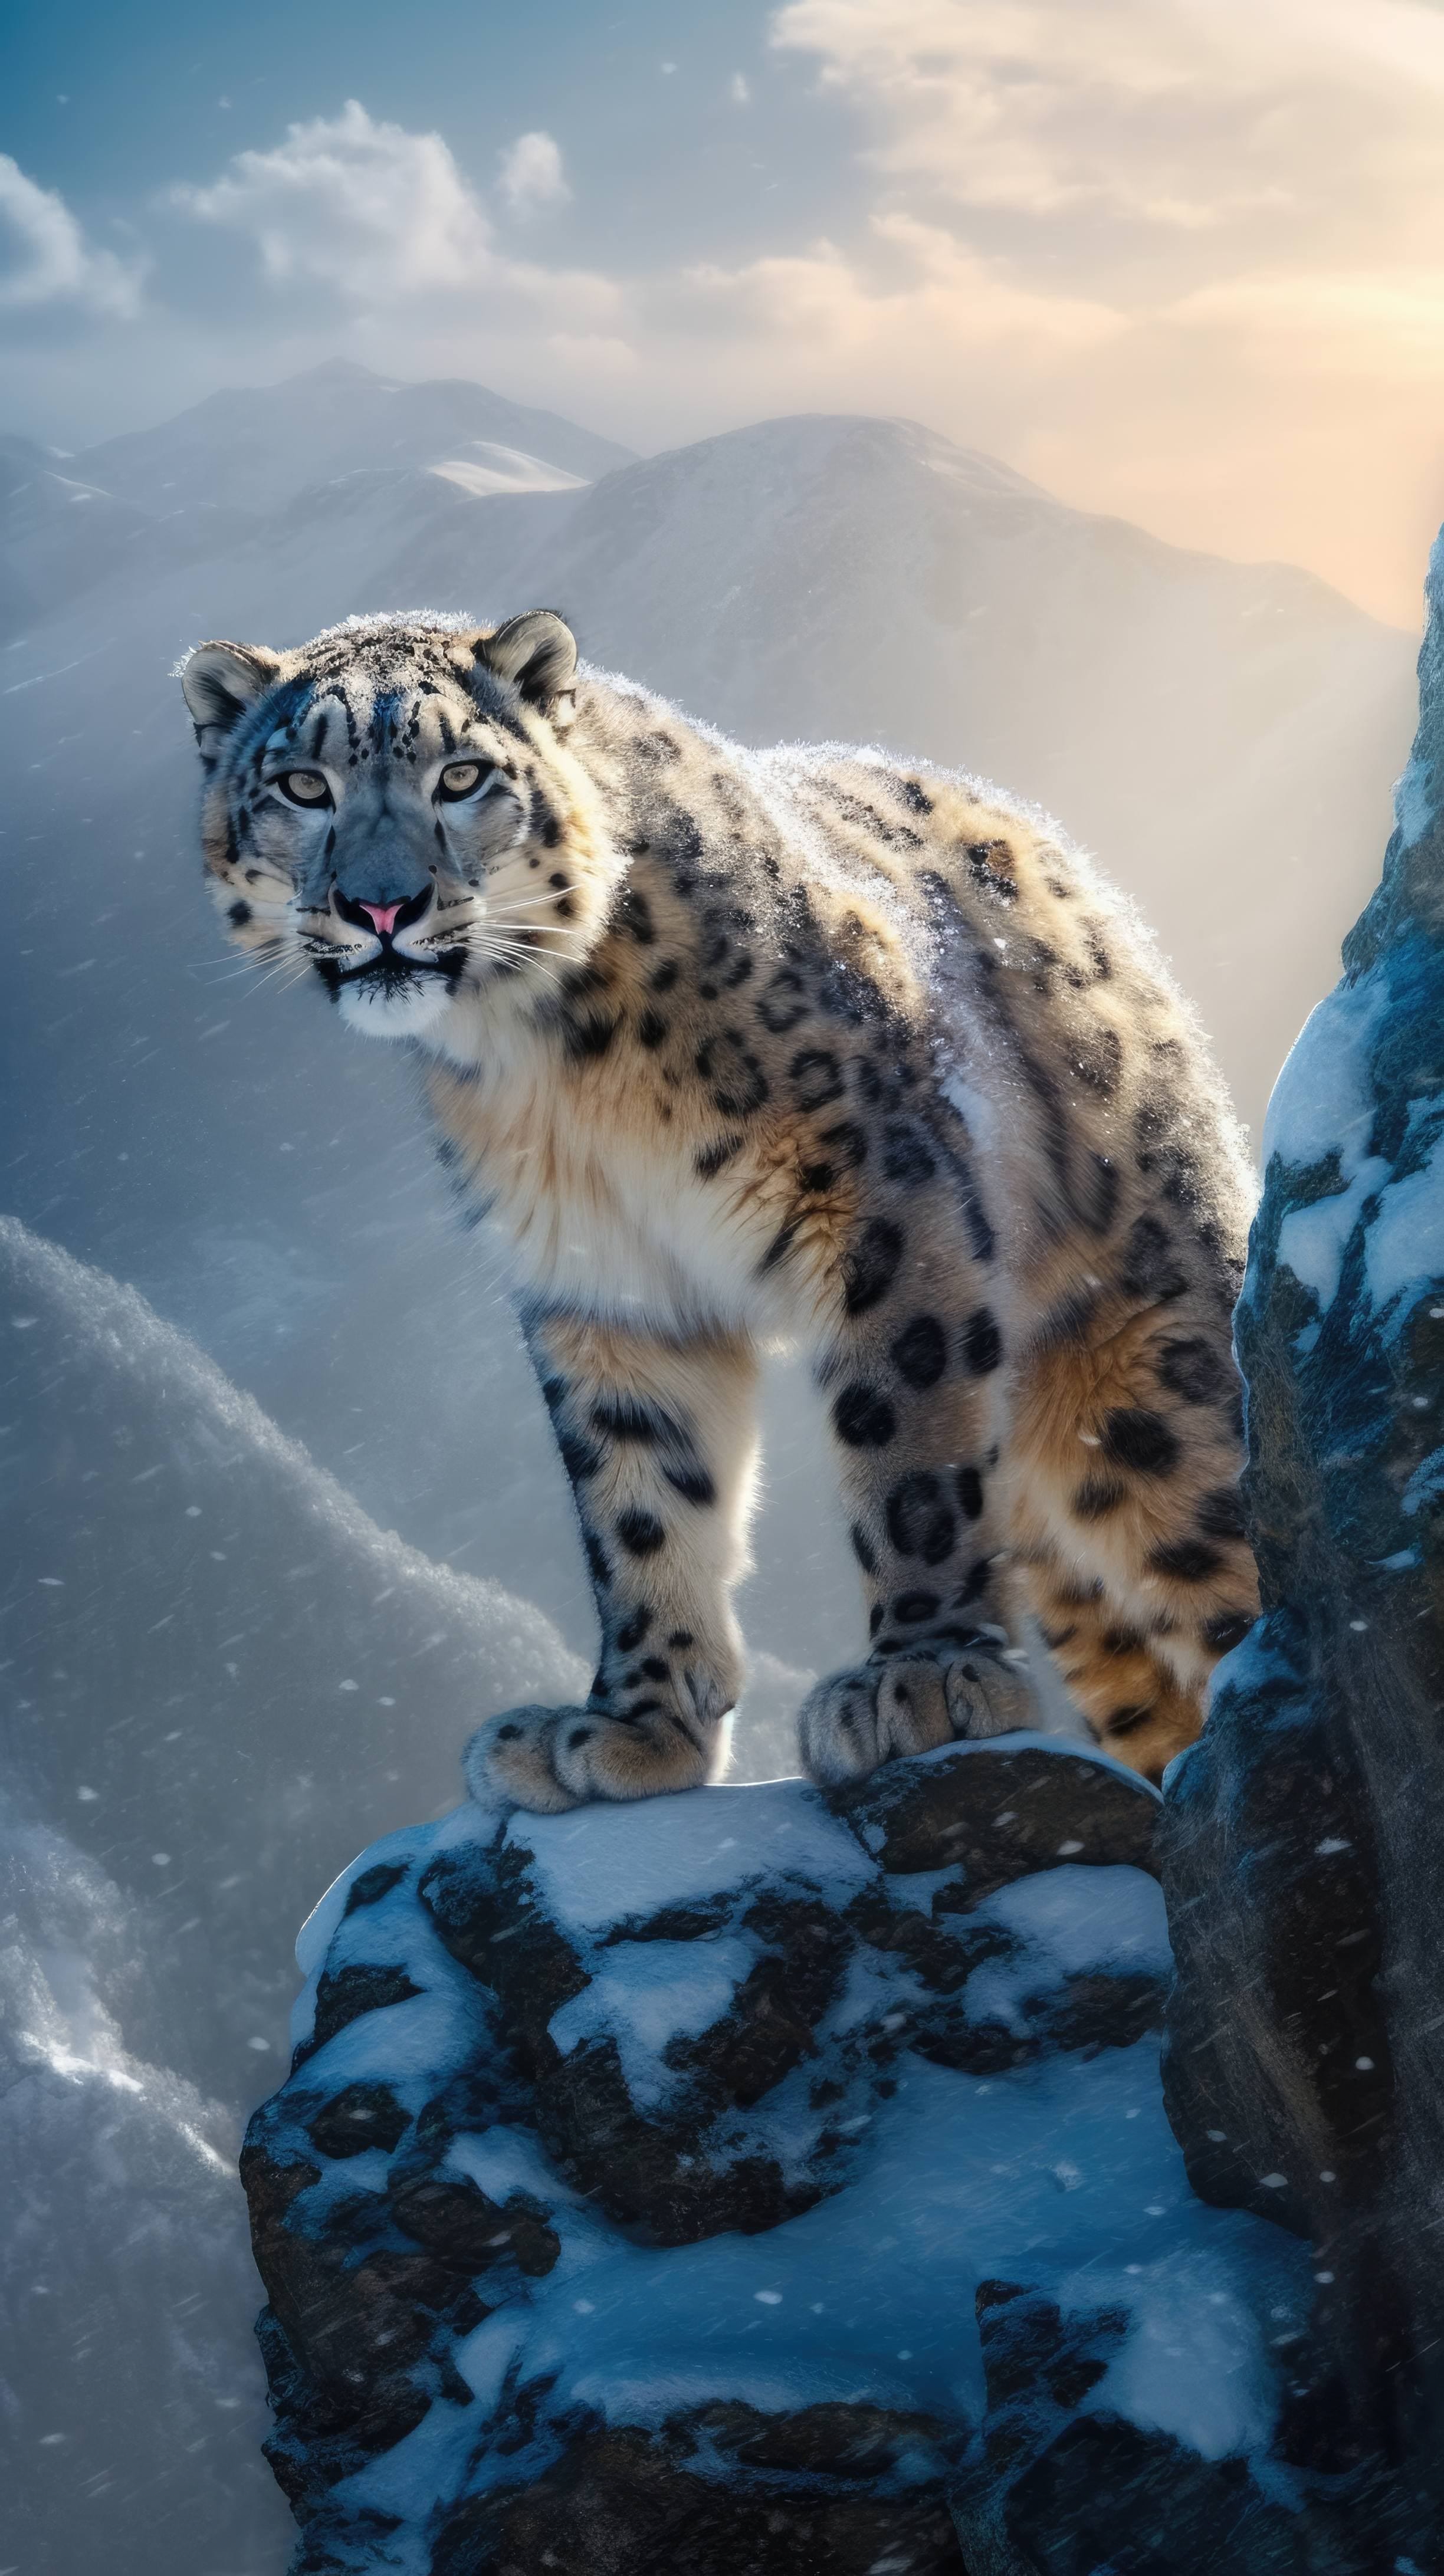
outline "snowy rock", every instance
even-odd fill
[[[1225,2522],[1242,2576],[1345,2564],[1299,2553],[1301,2481],[1274,2457],[1309,2292],[1307,2258],[1284,2229],[1195,2198],[1161,2109],[1157,2040],[1170,1961],[1151,1848],[1160,1802],[1135,1776],[1053,1739],[1020,1735],[905,1762],[833,1799],[793,1779],[545,1818],[462,1809],[373,1845],[331,1888],[302,1933],[292,2077],[253,2120],[242,2164],[269,2307],[260,2326],[277,2425],[269,2456],[304,2528],[297,2571],[405,2569],[407,2576],[525,2576],[561,2564],[599,2576],[782,2576],[783,2569],[940,2576],[1119,2569],[1211,2576]]]
[[[1268,1123],[1266,1180],[1236,1332],[1248,1389],[1250,1522],[1262,1573],[1264,1617],[1219,1671],[1208,1729],[1168,1776],[1166,1882],[1180,1980],[1170,2015],[1167,2097],[1196,2188],[1214,2203],[1267,2212],[1307,2239],[1316,2294],[1309,2393],[1292,2430],[1293,2455],[1351,2479],[1395,2553],[1380,2565],[1436,2567],[1444,2488],[1444,2085],[1440,2082],[1444,1927],[1439,1820],[1444,1808],[1444,1432],[1444,549],[1434,549],[1418,732],[1379,889],[1344,946],[1344,980],[1313,1013],[1278,1082]]]

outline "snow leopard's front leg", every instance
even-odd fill
[[[872,1229],[873,1259],[854,1263],[849,1313],[821,1357],[816,1375],[827,1396],[853,1550],[862,1569],[870,1605],[871,1650],[866,1661],[822,1680],[803,1704],[800,1729],[802,1758],[811,1777],[828,1786],[862,1775],[889,1758],[930,1749],[954,1737],[990,1735],[1035,1722],[1035,1707],[1006,1623],[1001,1579],[1006,1524],[1000,1449],[1005,1433],[1001,1332],[987,1297],[988,1271],[960,1245],[883,1218]],[[886,1294],[865,1293],[886,1275]]]
[[[598,1799],[627,1799],[695,1787],[716,1776],[726,1756],[724,1721],[741,1687],[741,1648],[729,1592],[744,1567],[755,1458],[755,1358],[748,1342],[723,1332],[671,1339],[551,1309],[527,1314],[523,1323],[574,1493],[602,1628],[601,1660],[585,1706],[516,1708],[482,1726],[467,1749],[467,1783],[478,1800],[552,1813]]]

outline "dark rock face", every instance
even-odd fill
[[[967,2576],[951,2516],[937,2489],[920,2497],[876,2495],[860,2482],[886,2483],[907,2436],[907,2421],[832,2426],[809,2437],[800,2419],[767,2418],[735,2402],[673,2421],[656,2434],[633,2428],[583,2433],[535,2483],[471,2499],[443,2524],[431,2559],[435,2576],[510,2576],[552,2565],[585,2568],[593,2576],[635,2576],[635,2570],[678,2571],[678,2576],[870,2576],[880,2565],[900,2576]],[[782,2471],[772,2479],[747,2472]]]
[[[261,2326],[277,2425],[269,2455],[304,2530],[298,2572],[398,2568],[434,2576],[533,2576],[557,2566],[620,2576],[1027,2576],[1027,2571],[1213,2569],[1220,2530],[1242,2575],[1344,2568],[1305,2532],[1306,2481],[1277,2457],[1309,2291],[1303,2253],[1283,2230],[1196,2200],[1161,2112],[1157,2038],[1170,1963],[1151,1860],[1160,1802],[1132,1776],[1048,1738],[1013,1737],[900,1764],[832,1802],[797,1780],[506,1823],[469,1807],[365,1853],[306,1926],[292,2078],[253,2121],[244,2170],[269,2306]]]
[[[836,1793],[832,1802],[885,1872],[906,1874],[941,1869],[954,1872],[948,1911],[970,1910],[984,1896],[1015,1879],[1063,1860],[1083,1864],[1124,1862],[1151,1871],[1158,1818],[1151,1802],[1139,1796],[1136,1776],[1053,1746],[995,1753],[986,1775],[1001,1793],[998,1810],[987,1815],[978,1792],[978,1773],[956,1762],[941,1771],[907,1763],[891,1764]]]
[[[1345,978],[1313,1015],[1279,1081],[1266,1133],[1267,1177],[1236,1329],[1248,1390],[1250,1524],[1261,1568],[1264,1617],[1220,1671],[1209,1728],[1170,1775],[1163,1858],[1179,1980],[1171,2010],[1166,2097],[1195,2188],[1212,2202],[1269,2213],[1309,2242],[1316,2302],[1306,2380],[1289,2439],[1293,2456],[1352,2480],[1400,2567],[1436,2565],[1444,2492],[1444,1924],[1438,1852],[1444,1797],[1444,1433],[1444,559],[1436,547],[1421,677],[1421,723],[1379,889],[1344,947]]]

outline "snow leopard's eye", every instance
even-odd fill
[[[451,764],[442,770],[438,783],[438,794],[444,801],[455,801],[471,795],[495,767],[493,762],[463,761]]]
[[[298,769],[284,774],[275,781],[287,800],[301,807],[314,808],[331,803],[330,788],[323,774],[314,770]]]

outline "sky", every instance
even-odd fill
[[[160,418],[228,384],[262,383],[339,354],[403,376],[466,375],[651,451],[762,417],[803,409],[902,413],[1006,460],[1072,503],[1124,516],[1179,544],[1306,564],[1384,618],[1415,625],[1425,556],[1444,503],[1444,0],[726,0],[688,10],[669,0],[422,13],[372,0],[254,0],[245,12],[184,9],[155,0],[28,0],[0,32],[0,425],[69,449]]]

